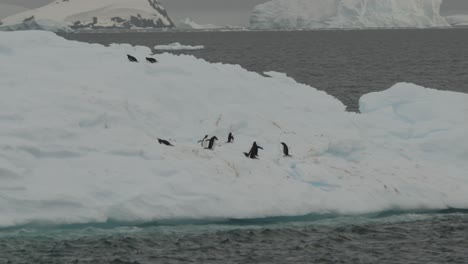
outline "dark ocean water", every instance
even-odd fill
[[[214,62],[238,64],[249,70],[258,72],[271,71],[284,72],[298,81],[325,91],[341,100],[352,111],[358,111],[358,100],[363,94],[386,89],[398,82],[411,82],[427,87],[468,93],[468,29],[397,30],[326,31],[298,32],[186,32],[107,34],[75,34],[66,36],[68,39],[105,44],[122,43],[152,47],[156,45],[178,42],[188,45],[205,45],[206,49],[195,51],[184,51],[179,53],[189,54]]]
[[[49,228],[45,229],[27,228],[0,231],[0,263],[42,263],[46,264],[79,263],[97,264],[102,263],[128,264],[173,263],[341,263],[405,263],[468,263],[468,215],[457,213],[429,213],[427,214],[413,214],[389,215],[381,217],[341,217],[311,221],[260,223],[251,222],[245,223],[167,226],[125,227],[111,227],[105,228],[87,227]]]
[[[468,263],[468,215],[466,211],[448,211],[443,212],[407,213],[388,212],[375,215],[351,216],[301,217],[254,220],[234,220],[215,223],[171,223],[78,225],[60,226],[25,226],[0,230],[0,264],[13,263],[90,263],[134,263],[313,263]],[[79,34],[65,36],[70,39],[106,44],[115,43],[128,43],[149,46],[179,42],[192,45],[205,45],[206,49],[198,51],[183,51],[209,61],[239,64],[248,69],[259,72],[272,70],[286,73],[299,81],[325,91],[340,99],[352,110],[356,111],[359,97],[366,93],[385,89],[397,82],[406,81],[438,89],[468,92],[468,29],[450,30],[325,31],[307,32],[230,32],[99,34]]]

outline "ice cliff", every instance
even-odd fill
[[[448,27],[449,25],[445,19],[440,15],[440,8],[443,0],[274,0],[259,5],[254,8],[251,18],[250,25],[251,29],[276,29],[280,30],[295,29],[349,28],[409,28]]]

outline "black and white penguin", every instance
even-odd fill
[[[257,159],[258,157],[258,149],[262,149],[263,151],[263,148],[259,146],[258,146],[256,142],[254,142],[249,152],[249,153],[244,152],[244,155],[249,158],[253,159]]]
[[[289,149],[287,145],[283,142],[281,142],[281,143],[283,147],[283,153],[285,157],[291,157],[289,153]]]
[[[146,57],[146,60],[150,63],[155,63],[158,61],[155,59],[150,57]]]
[[[228,139],[227,143],[233,143],[234,141],[234,137],[231,132],[230,134],[229,132]]]
[[[205,143],[208,138],[208,135],[204,135],[206,136],[201,140],[197,141],[197,143],[201,143],[201,146],[204,148],[205,147]]]
[[[134,57],[130,55],[127,55],[129,61],[132,62],[138,62],[138,60]]]
[[[158,142],[161,144],[163,144],[169,146],[173,146],[169,141],[161,139],[158,138]]]
[[[208,147],[206,149],[214,150],[213,149],[214,145],[216,140],[217,140],[219,139],[215,136],[214,136],[210,138]]]

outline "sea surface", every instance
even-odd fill
[[[195,222],[173,221],[145,223],[108,223],[58,226],[37,224],[0,229],[0,264],[33,263],[56,264],[69,263],[113,263],[117,264],[182,263],[371,263],[461,263],[468,264],[468,211],[451,209],[439,211],[400,212],[395,211],[353,216],[315,215],[261,219],[244,219],[210,220]],[[178,42],[189,45],[206,45],[205,50],[176,52],[195,56],[209,61],[238,64],[247,69],[258,72],[269,71],[284,72],[299,81],[331,94],[345,103],[350,111],[358,111],[358,100],[362,94],[387,89],[395,83],[404,81],[434,88],[468,93],[468,29],[438,30],[391,30],[290,32],[187,32],[104,34],[76,34],[64,36],[70,39],[103,44],[118,43],[128,43],[149,46]]]

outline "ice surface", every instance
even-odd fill
[[[36,9],[23,12],[10,16],[2,20],[4,26],[28,27],[26,21],[53,21],[57,24],[64,25],[75,29],[106,28],[153,28],[172,27],[173,25],[165,10],[157,0],[101,0],[97,1],[93,0],[68,0],[66,1],[55,1],[45,6]]]
[[[174,43],[166,45],[157,45],[153,48],[156,50],[198,50],[206,48],[202,45],[191,46],[189,45],[183,45],[178,42]]]
[[[273,0],[255,7],[251,17],[251,28],[256,29],[308,29],[331,28],[405,28],[449,27],[448,23],[440,14],[440,7],[443,0]]]
[[[343,104],[333,97],[279,73],[268,72],[266,77],[247,71],[236,65],[213,64],[191,56],[166,54],[156,55],[158,64],[145,63],[143,58],[151,54],[150,48],[125,45],[112,45],[108,47],[65,40],[49,32],[0,32],[0,226],[10,226],[32,222],[63,223],[103,222],[110,219],[122,221],[147,221],[163,219],[251,218],[333,212],[343,214],[356,214],[394,209],[434,209],[451,207],[468,208],[468,140],[468,95],[429,89],[401,82],[386,91],[365,95],[360,102],[362,114],[346,112]],[[197,142],[206,134],[219,136],[219,142],[214,151],[203,150]],[[259,160],[248,160],[241,152],[248,151],[254,140],[262,147]],[[284,158],[281,152],[281,141],[288,143],[293,158]],[[156,137],[170,140],[176,147],[167,147],[157,143]],[[225,144],[229,131],[234,133],[235,143]],[[142,63],[129,63],[127,53],[137,57]]]

